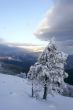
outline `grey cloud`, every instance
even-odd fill
[[[4,43],[5,41],[5,39],[1,38],[0,39],[0,43]]]
[[[50,9],[50,13],[48,10],[46,17],[45,15],[45,18],[40,24],[35,32],[35,35],[40,39],[44,40],[48,40],[51,39],[54,35],[55,37],[58,42],[61,42],[61,44],[67,46],[68,49],[68,45],[73,45],[73,0],[53,0],[54,4],[51,10]]]

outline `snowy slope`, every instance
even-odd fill
[[[55,97],[49,96],[47,101],[42,101],[34,99],[36,98],[31,98],[30,96],[31,92],[31,88],[27,81],[24,79],[14,76],[7,75],[1,74],[0,75],[0,110],[73,110],[73,98],[69,98],[61,96],[53,96]]]

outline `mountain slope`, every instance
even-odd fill
[[[19,78],[15,76],[6,75],[2,74],[0,74],[0,110],[66,110],[64,109],[69,110],[73,110],[73,98],[69,98],[61,96],[57,96],[59,95],[52,97],[54,96],[49,96],[47,101],[37,100],[34,98],[32,98],[30,97],[31,93],[31,87],[27,81],[27,80]]]
[[[67,64],[65,66],[66,69],[73,69],[73,55],[69,55],[67,59]]]

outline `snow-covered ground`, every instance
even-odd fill
[[[57,95],[53,97],[54,96],[49,96],[47,101],[39,100],[34,99],[36,98],[32,98],[30,97],[31,91],[31,87],[27,81],[27,80],[14,76],[7,75],[1,74],[0,75],[0,110],[73,110],[73,98],[70,98]]]

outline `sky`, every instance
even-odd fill
[[[50,39],[51,39],[54,37],[56,41],[56,43],[59,49],[69,54],[73,54],[73,0],[0,0],[0,42],[18,43],[17,45],[20,43],[19,47],[23,47],[24,44],[36,45],[41,45],[46,46]]]
[[[46,12],[44,17],[40,23],[41,24],[38,24],[36,31],[35,29],[35,34],[37,37],[38,38],[42,40],[46,40],[45,41],[52,39],[54,37],[56,41],[56,43],[59,48],[60,49],[65,52],[69,54],[73,54],[73,0],[52,0],[53,2],[53,4],[50,9],[46,10],[48,11]]]
[[[24,43],[39,44],[44,44],[45,42],[40,40],[36,37],[35,36],[33,33],[36,28],[37,24],[39,24],[39,23],[43,17],[45,12],[51,7],[52,3],[50,0],[0,0],[0,38],[2,42],[4,40],[8,42],[20,43]]]

